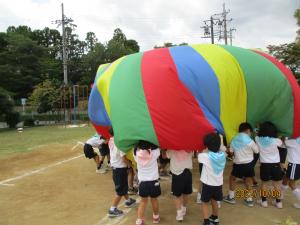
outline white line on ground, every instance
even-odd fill
[[[84,143],[79,141],[78,141],[76,145],[73,146],[71,150],[72,150],[72,151],[76,149],[78,145],[84,145]]]
[[[82,154],[78,156],[77,156],[67,159],[63,160],[58,162],[42,168],[28,172],[25,173],[16,177],[15,177],[0,181],[0,185],[8,186],[12,186],[15,184],[9,184],[9,182],[21,179],[25,177],[30,176],[34,174],[39,173],[46,170],[51,168],[62,164],[81,157],[84,155]]]

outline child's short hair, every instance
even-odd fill
[[[208,149],[209,150],[214,152],[218,152],[220,148],[221,143],[221,139],[219,135],[215,133],[209,133],[211,134],[207,134],[204,138],[204,144]]]
[[[140,140],[137,144],[135,148],[134,149],[134,155],[136,155],[137,149],[137,148],[143,150],[147,150],[150,154],[150,150],[153,150],[158,148],[159,147],[149,142],[144,140]]]
[[[258,136],[265,137],[271,137],[276,138],[277,136],[277,129],[275,125],[271,122],[268,121],[263,123],[259,126],[259,131]]]
[[[144,140],[140,140],[137,145],[137,148],[142,149],[146,149],[144,150],[149,149],[153,150],[159,147],[149,142]]]
[[[239,132],[244,132],[248,130],[251,130],[249,131],[253,132],[253,128],[252,127],[249,123],[245,122],[243,124],[242,122],[239,126]]]
[[[115,136],[114,135],[113,127],[110,127],[109,132],[111,136]]]

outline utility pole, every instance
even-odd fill
[[[61,26],[62,24],[62,41],[63,57],[63,64],[64,80],[64,84],[66,85],[68,84],[67,63],[66,46],[65,28],[66,21],[65,18],[66,20],[64,13],[64,7],[63,3],[61,3],[62,15]]]
[[[211,43],[214,44],[214,31],[213,27],[214,25],[213,18],[211,15],[210,21],[211,35]]]
[[[51,22],[58,25],[57,26],[57,27],[62,26],[62,57],[63,63],[64,81],[64,85],[68,85],[68,67],[67,69],[68,61],[67,48],[66,31],[66,27],[70,28],[72,31],[77,26],[71,22],[75,21],[74,20],[65,16],[64,11],[64,6],[62,2],[61,7],[62,16],[61,20],[56,20]]]
[[[223,38],[226,46],[228,43],[228,36],[232,38],[231,32],[236,29],[232,28],[231,27],[228,31],[228,22],[232,21],[232,19],[227,20],[227,14],[229,14],[230,10],[226,11],[225,4],[224,2],[223,6],[223,10],[222,13],[213,14],[210,18],[209,20],[205,20],[203,21],[205,25],[200,28],[204,28],[204,36],[201,38],[209,38],[211,39],[211,43],[214,44],[214,39],[215,37],[219,37],[219,41]],[[213,26],[218,25],[217,29],[215,30]],[[231,42],[232,44],[232,39]]]
[[[57,27],[62,26],[62,51],[63,71],[63,75],[64,73],[63,82],[63,87],[62,85],[63,91],[63,96],[64,116],[65,119],[64,120],[66,126],[66,122],[69,121],[69,117],[67,112],[66,99],[66,90],[68,90],[68,61],[67,48],[66,31],[66,27],[70,28],[72,30],[77,26],[71,22],[73,22],[73,19],[66,17],[64,13],[64,6],[62,2],[61,7],[62,16],[61,20],[56,20],[51,22],[58,25],[57,26]]]
[[[224,23],[224,35],[225,45],[227,45],[227,24],[226,15],[227,13],[225,7],[225,3],[223,3],[223,15],[224,21],[223,19]]]

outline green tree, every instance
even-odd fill
[[[82,60],[83,70],[84,68],[83,74],[80,81],[81,84],[91,84],[93,81],[95,77],[96,72],[100,64],[101,64],[105,63],[106,59],[105,58],[105,47],[104,45],[100,43],[96,43],[92,51],[89,51],[87,55],[83,56]]]
[[[47,55],[47,52],[45,48],[37,45],[37,43],[33,41],[29,38],[23,35],[16,32],[12,32],[5,34],[1,33],[0,42],[2,43],[0,55],[0,86],[5,87],[8,91],[16,93],[15,98],[25,97],[32,91],[33,87],[41,81],[43,72],[45,71],[45,67],[44,60]]]
[[[86,48],[87,52],[90,52],[94,50],[96,43],[97,45],[98,40],[95,34],[96,33],[90,32],[89,31],[86,35],[85,42],[86,40]]]
[[[59,106],[60,100],[60,89],[58,84],[59,83],[54,81],[47,79],[41,83],[36,86],[32,94],[30,95],[29,100],[29,104],[34,107],[37,111],[39,113],[43,113],[51,111],[55,111]]]
[[[292,71],[299,83],[300,85],[300,28],[297,31],[297,36],[295,42],[289,43],[284,44],[276,46],[277,45],[270,45],[267,47],[269,51],[269,53],[273,55],[276,58],[287,66],[288,66],[291,71]],[[295,11],[294,17],[295,17],[297,21],[297,25],[300,27],[300,12],[300,8]]]
[[[4,121],[6,121],[10,128],[14,128],[19,121],[19,113],[15,111],[14,111],[13,107],[14,107],[13,99],[10,97],[10,93],[6,90],[0,87],[0,117],[4,118]]]
[[[127,40],[125,35],[120,28],[114,29],[114,33],[112,39],[108,41],[107,45],[106,46],[106,51],[105,53],[107,62],[111,62],[125,55],[131,54],[134,53],[139,52],[139,47],[138,43],[134,40]]]

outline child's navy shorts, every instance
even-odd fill
[[[125,168],[113,168],[112,172],[114,185],[115,185],[115,191],[118,196],[123,196],[128,194],[128,176],[127,167]]]

